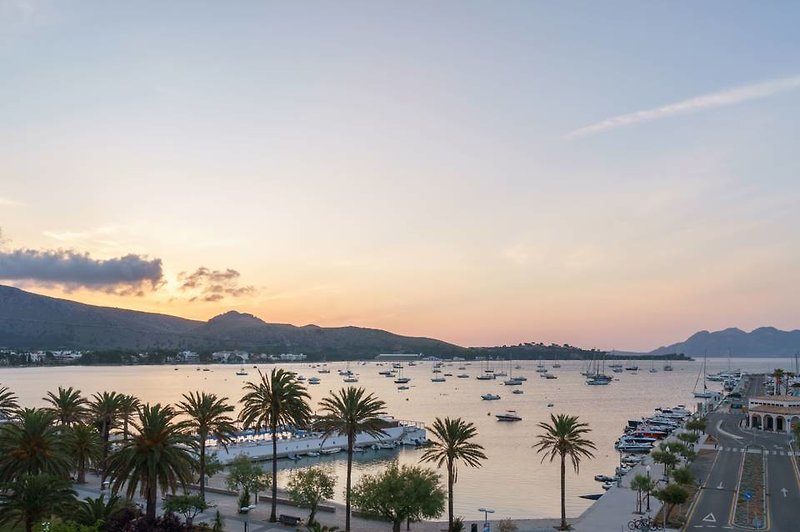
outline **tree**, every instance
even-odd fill
[[[15,415],[19,408],[18,404],[18,400],[16,396],[8,387],[0,386],[0,420],[4,420],[12,418]]]
[[[94,426],[81,423],[70,426],[66,434],[65,441],[67,450],[73,462],[73,466],[77,473],[76,480],[78,484],[86,484],[86,469],[96,464],[101,460],[103,443],[99,433]]]
[[[193,521],[196,516],[210,507],[201,495],[176,495],[167,499],[164,504],[164,511],[179,514],[183,516],[187,526],[191,527]]]
[[[322,416],[318,420],[315,427],[323,432],[323,440],[334,434],[346,435],[347,439],[347,468],[345,494],[346,498],[346,520],[345,531],[350,532],[351,510],[351,481],[353,453],[356,438],[359,433],[364,433],[380,439],[386,434],[381,430],[389,424],[381,416],[385,415],[385,403],[375,397],[372,393],[366,394],[364,388],[350,387],[340,389],[338,392],[331,391],[329,396],[324,398],[320,402]]]
[[[106,500],[105,494],[101,494],[96,498],[88,497],[79,502],[74,513],[74,518],[79,524],[86,525],[94,525],[101,522],[104,523],[108,522],[114,514],[127,507],[127,504],[117,495],[112,495]]]
[[[688,445],[692,445],[696,444],[700,437],[696,433],[690,432],[683,432],[677,435],[678,439],[688,446]]]
[[[482,446],[472,441],[478,433],[473,423],[463,421],[461,418],[452,419],[447,417],[443,420],[437,417],[430,429],[433,437],[430,441],[430,446],[423,454],[421,461],[430,462],[436,462],[438,467],[447,466],[448,512],[448,532],[454,532],[454,516],[453,505],[454,485],[457,481],[457,465],[460,460],[470,467],[477,468],[481,466],[481,460],[487,459]]]
[[[707,421],[705,417],[690,419],[685,425],[687,430],[691,430],[694,432],[702,432],[704,433],[707,427]]]
[[[538,441],[534,446],[538,453],[544,454],[542,461],[548,457],[552,463],[556,456],[560,457],[561,503],[561,521],[560,530],[569,530],[569,526],[566,521],[565,492],[566,457],[570,458],[574,470],[578,474],[581,458],[593,458],[592,450],[597,448],[592,441],[585,439],[584,435],[591,431],[586,423],[579,422],[577,416],[571,416],[563,414],[555,415],[551,414],[551,423],[541,422],[536,425],[546,432],[538,436]]]
[[[200,496],[205,500],[206,454],[206,446],[208,438],[213,438],[227,450],[227,445],[236,431],[233,419],[228,414],[233,411],[234,407],[226,403],[227,397],[220,398],[214,393],[194,392],[183,395],[184,401],[178,403],[178,411],[188,416],[188,425],[195,433],[195,447],[198,451],[199,459],[199,480]]]
[[[183,432],[185,424],[173,421],[177,414],[168,406],[146,404],[138,410],[138,419],[131,423],[137,433],[122,443],[119,449],[109,456],[107,469],[112,479],[112,488],[115,493],[125,484],[127,497],[132,498],[138,488],[146,500],[146,517],[154,520],[157,501],[157,493],[159,488],[165,493],[168,489],[174,492],[179,484],[184,488],[192,479],[194,459],[189,448],[193,440]]]
[[[100,430],[100,434],[103,441],[102,461],[104,466],[103,481],[105,480],[105,467],[110,448],[109,444],[110,432],[115,424],[116,418],[119,413],[123,396],[114,392],[105,392],[93,394],[93,400],[90,405],[92,415]]]
[[[666,509],[664,519],[665,523],[669,521],[669,516],[675,505],[683,504],[688,498],[688,493],[685,488],[684,488],[678,484],[669,484],[664,488],[654,493],[655,497],[662,501],[665,505]]]
[[[229,473],[226,482],[228,488],[238,492],[240,497],[239,508],[250,505],[250,492],[256,494],[270,486],[270,479],[259,465],[252,463],[248,456],[243,454],[236,457],[229,466]]]
[[[136,413],[139,406],[140,406],[140,402],[138,398],[132,395],[122,395],[119,401],[118,413],[122,419],[123,439],[127,440],[129,436],[129,426],[131,421]]]
[[[311,412],[308,402],[310,398],[305,388],[296,378],[296,374],[279,369],[273,369],[267,377],[259,369],[260,382],[247,382],[244,388],[247,392],[241,400],[244,406],[240,414],[240,418],[245,428],[257,428],[268,427],[272,436],[272,501],[270,522],[277,522],[277,428],[281,425],[300,427],[307,425]]]
[[[22,524],[26,532],[32,532],[34,524],[53,515],[66,515],[75,503],[76,499],[76,494],[71,488],[68,481],[60,476],[42,474],[38,475],[24,474],[8,485],[5,490],[0,493],[0,524],[15,526]]]
[[[791,429],[797,444],[800,445],[800,422],[796,422],[791,425]]]
[[[667,447],[664,447],[660,449],[652,452],[653,461],[664,465],[664,472],[665,478],[669,478],[669,473],[672,467],[676,465],[678,461],[678,457],[676,455],[669,451]]]
[[[288,494],[291,500],[300,507],[310,509],[310,514],[307,523],[313,525],[315,516],[319,503],[334,496],[334,489],[336,481],[336,477],[331,472],[319,467],[311,467],[309,468],[300,470],[291,475],[288,485]]]
[[[19,411],[17,422],[0,424],[0,482],[9,482],[23,475],[51,474],[57,476],[67,477],[70,470],[70,461],[59,438],[59,432],[54,426],[55,417],[51,411],[44,409],[24,409]]]
[[[69,426],[73,424],[84,420],[88,413],[88,400],[82,396],[80,391],[72,387],[66,388],[59,386],[56,394],[49,392],[43,400],[53,406],[51,408],[61,425]]]
[[[389,520],[392,524],[393,532],[400,532],[402,523],[408,520],[415,521],[436,518],[444,511],[445,493],[440,484],[439,476],[435,471],[415,466],[399,466],[395,460],[384,472],[376,475],[364,475],[352,491],[353,504],[366,514]]]
[[[645,475],[637,474],[631,481],[630,488],[637,491],[636,512],[638,513],[642,513],[643,494],[647,494],[652,493],[656,486],[655,480]]]
[[[774,392],[775,395],[781,395],[781,387],[782,379],[784,375],[784,371],[780,368],[774,370],[772,375],[775,381]]]
[[[688,467],[681,467],[673,470],[671,474],[674,481],[681,485],[688,485],[694,483],[694,476]]]

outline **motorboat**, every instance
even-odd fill
[[[552,379],[556,379],[558,378],[557,376],[553,374],[547,373],[548,374],[544,374],[544,378],[552,380]]]
[[[311,457],[319,457],[320,455],[320,453],[315,451],[311,451],[306,453],[306,456]]]
[[[516,411],[512,410],[508,410],[501,414],[496,414],[497,421],[521,421],[522,419],[517,413]]]
[[[595,386],[600,385],[607,385],[611,382],[610,378],[603,376],[593,376],[586,379],[586,384]]]
[[[492,373],[485,373],[481,375],[479,375],[475,378],[478,380],[494,380],[496,376]]]
[[[497,400],[501,399],[500,395],[488,393],[486,394],[481,395],[482,400]]]
[[[407,385],[400,385],[396,388],[399,390],[407,390],[411,388]]]
[[[343,382],[348,383],[355,383],[359,382],[358,377],[354,375],[347,375],[343,380]]]
[[[301,382],[306,381],[306,377],[302,375],[298,375],[296,378],[297,381]]]
[[[444,376],[440,376],[438,375],[431,378],[431,382],[438,383],[446,382],[446,378]]]
[[[516,389],[511,392],[516,395],[517,395],[525,393],[520,389]]]
[[[649,443],[620,443],[615,445],[616,449],[621,452],[632,453],[649,453],[653,449],[653,445]]]
[[[332,455],[341,452],[343,449],[340,447],[332,447],[334,448],[320,450],[320,454],[325,455]]]
[[[504,385],[507,386],[518,386],[522,384],[522,383],[523,382],[518,379],[514,378],[511,378],[504,381]]]
[[[461,379],[467,378],[471,377],[469,376],[471,375],[463,373],[458,375],[457,374],[457,378],[463,378]]]
[[[410,382],[411,378],[407,377],[397,377],[394,381],[395,384],[406,384]]]
[[[291,453],[287,455],[287,459],[291,460],[292,461],[298,461],[302,458],[296,454],[292,453]]]
[[[612,477],[605,475],[599,474],[594,476],[594,480],[600,482],[614,482],[617,480],[613,477]]]
[[[601,485],[602,489],[606,490],[606,491],[610,489],[614,486],[614,483],[612,482],[606,482]]]
[[[312,385],[315,385],[320,384],[321,381],[322,380],[317,377],[312,377],[308,379],[308,383]]]
[[[235,373],[238,376],[244,376],[248,375],[248,373],[243,367]]]

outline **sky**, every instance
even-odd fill
[[[93,2],[0,0],[0,283],[77,301],[206,319],[234,308],[273,323],[374,326],[403,334],[435,337],[463,345],[500,345],[531,341],[625,350],[646,350],[681,340],[701,329],[800,328],[800,141],[800,3],[787,1],[564,2]]]

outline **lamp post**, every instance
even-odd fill
[[[648,464],[646,467],[647,478],[648,482],[647,497],[647,507],[646,509],[648,513],[651,511],[650,506],[650,476],[651,466]]]
[[[481,508],[477,511],[483,512],[485,515],[484,527],[483,528],[484,532],[490,532],[490,526],[488,520],[488,514],[496,512],[494,511],[496,510],[485,508]]]
[[[257,505],[248,505],[250,506],[242,507],[241,506],[240,511],[245,514],[246,518],[245,517],[244,528],[244,532],[248,532],[249,530],[249,512],[257,507],[255,506]]]

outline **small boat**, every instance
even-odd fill
[[[673,371],[673,368],[671,364],[670,363],[666,363],[663,367],[663,371]]]
[[[235,373],[238,376],[244,376],[248,375],[248,373],[243,367]]]
[[[317,377],[312,377],[308,379],[308,383],[314,385],[320,384],[321,381],[322,380]]]
[[[294,461],[297,461],[301,459],[301,457],[293,453],[291,453],[287,455],[287,459]]]
[[[211,371],[210,368],[203,368],[202,371],[207,372]]]
[[[296,378],[296,380],[302,382],[306,380],[306,377],[302,375],[298,375]]]
[[[507,386],[518,386],[522,384],[522,381],[519,380],[515,378],[511,378],[504,381],[504,385]]]
[[[407,385],[400,385],[396,388],[399,390],[407,390],[411,388]]]
[[[174,368],[174,371],[179,371],[179,368],[175,367],[177,368]]]
[[[504,413],[500,414],[496,414],[497,421],[520,421],[523,419],[513,410],[509,410]]]
[[[353,452],[356,453],[361,453],[366,452],[366,448],[360,446],[356,446],[353,448]]]
[[[328,374],[330,373],[330,369],[326,368],[321,368],[323,369],[318,369],[318,373],[321,374]]]
[[[318,452],[312,451],[306,453],[306,456],[311,457],[319,457],[320,455],[320,453]]]
[[[481,395],[482,400],[498,400],[501,398],[500,396],[495,394],[488,393],[486,394]]]
[[[348,375],[350,376],[346,376],[343,380],[343,382],[348,383],[356,383],[358,382],[358,378],[354,375]]]
[[[434,376],[436,377],[431,378],[431,382],[438,383],[446,382],[446,378],[442,376]]]
[[[607,490],[608,490],[614,486],[614,483],[610,482],[606,482],[601,485],[602,489]]]
[[[457,375],[457,378],[467,378],[471,377],[467,374],[464,373]]]
[[[544,376],[546,379],[550,379],[550,380],[559,378],[557,376],[553,374],[547,373],[548,374],[544,374]]]
[[[548,409],[549,407],[553,407],[554,405],[554,403],[548,403],[547,405]]]
[[[517,395],[525,393],[520,389],[516,389],[511,392],[516,395]]]
[[[328,449],[320,450],[321,455],[332,455],[341,452],[343,449],[340,447],[335,447]]]
[[[396,384],[406,384],[412,380],[408,377],[399,377],[394,380],[395,385]]]

